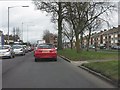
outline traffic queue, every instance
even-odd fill
[[[15,44],[11,45],[0,45],[0,58],[3,58],[1,59],[6,58],[15,58],[13,57],[20,55],[18,56],[23,56],[27,53],[33,51],[34,49],[32,46],[19,44]]]

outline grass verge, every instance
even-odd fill
[[[72,49],[63,49],[65,50],[60,50],[59,49],[58,54],[66,57],[70,59],[71,60],[75,61],[79,61],[82,60],[80,61],[89,60],[107,60],[111,59],[109,60],[116,59],[117,61],[118,57],[118,53],[117,52],[115,53],[111,53],[107,52],[109,53],[105,52],[101,52],[89,51],[82,51],[79,53],[77,53],[75,49],[71,50]]]
[[[119,79],[120,75],[120,71],[119,73],[120,65],[117,64],[120,64],[120,60],[119,62],[116,60],[113,61],[99,62],[95,62],[83,64],[83,66],[84,66],[92,70],[102,74],[103,75],[113,80],[114,81],[120,81],[120,77]]]

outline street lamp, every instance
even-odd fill
[[[28,6],[11,6],[13,7],[8,7],[8,45],[9,43],[9,10],[10,8],[19,7],[30,7]]]

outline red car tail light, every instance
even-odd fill
[[[37,49],[36,52],[42,52],[42,50]]]
[[[52,53],[56,53],[56,51],[57,50],[53,49],[49,51]]]

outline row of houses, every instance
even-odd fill
[[[110,48],[114,46],[120,46],[120,29],[119,31],[120,26],[120,24],[118,27],[114,27],[108,30],[104,29],[104,30],[97,33],[97,32],[92,34],[89,41],[89,46],[95,46],[96,44],[96,48],[97,47],[103,46],[109,49]],[[51,34],[50,33],[49,38],[50,43],[55,44],[53,45],[57,46],[57,36],[53,34]],[[87,38],[85,38],[89,36],[87,35],[88,36],[84,36],[83,39],[83,46],[86,47],[87,47]],[[63,46],[68,48],[69,46],[70,48],[70,42],[63,42]],[[75,40],[73,43],[73,47],[75,47]]]
[[[113,27],[112,29],[108,30],[105,29],[104,31],[101,31],[97,33],[93,33],[91,36],[89,43],[89,45],[94,45],[95,46],[96,44],[97,47],[104,46],[107,48],[110,48],[114,46],[119,46],[120,44],[120,29],[119,31],[120,25],[117,27]],[[86,37],[88,36],[85,36],[83,40],[84,47],[85,46],[87,45],[87,41]]]

